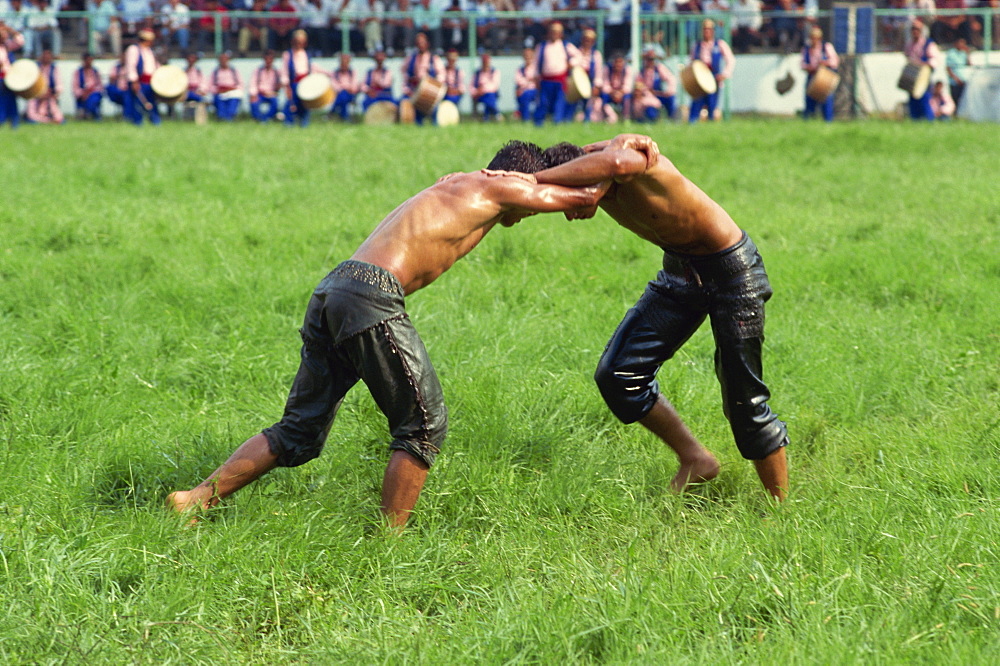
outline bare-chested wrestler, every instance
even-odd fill
[[[668,400],[661,394],[655,376],[661,365],[673,356],[708,316],[716,343],[715,366],[722,390],[723,408],[742,456],[753,461],[758,475],[768,492],[778,500],[784,499],[788,484],[785,447],[788,443],[787,429],[767,405],[770,394],[762,379],[761,349],[764,336],[764,305],[772,293],[763,263],[753,243],[724,209],[678,171],[648,136],[620,135],[614,139],[582,148],[563,143],[546,150],[547,161],[555,167],[535,174],[538,182],[580,187],[613,178],[613,183],[599,206],[625,228],[664,249],[663,269],[617,328],[600,361],[594,378],[611,411],[624,423],[641,422],[675,451],[681,465],[671,484],[673,491],[682,492],[689,484],[713,479],[719,472],[719,461],[693,436]]]
[[[382,481],[381,508],[392,528],[400,528],[406,524],[447,431],[447,417],[441,387],[424,346],[404,308],[404,298],[432,282],[477,245],[495,225],[510,226],[537,212],[565,212],[570,218],[591,217],[608,185],[577,188],[537,184],[530,174],[544,167],[539,147],[514,141],[501,148],[485,171],[448,175],[398,206],[375,229],[348,260],[336,267],[317,287],[308,306],[302,336],[301,362],[280,422],[245,441],[224,464],[193,490],[173,492],[167,502],[175,511],[208,508],[274,468],[297,466],[319,456],[344,395],[360,378],[389,422],[392,453]]]

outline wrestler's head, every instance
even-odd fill
[[[552,168],[582,156],[585,154],[583,148],[568,142],[561,142],[547,148],[543,151],[542,156],[545,168]]]
[[[535,173],[547,167],[543,159],[540,147],[535,144],[516,140],[512,140],[503,146],[496,154],[486,168],[491,170],[512,171],[529,174]]]

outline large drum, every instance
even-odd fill
[[[7,88],[12,92],[25,99],[33,99],[44,95],[48,90],[48,84],[39,67],[35,62],[29,59],[19,59],[8,68],[4,81]]]
[[[334,98],[334,94],[330,77],[322,73],[311,73],[302,78],[297,85],[296,94],[304,107],[311,110],[321,109],[332,105]]]
[[[926,92],[929,86],[932,72],[932,68],[925,64],[917,65],[909,62],[904,68],[897,83],[898,88],[907,92],[912,98],[917,99],[922,98]]]
[[[393,102],[385,100],[372,103],[365,112],[363,118],[364,124],[373,125],[387,125],[396,123],[399,111],[398,106]]]
[[[588,100],[592,95],[592,83],[586,70],[579,66],[574,66],[570,71],[567,79],[566,92],[566,99],[569,103],[574,104],[581,100]]]
[[[437,126],[448,126],[457,125],[460,121],[460,113],[456,104],[448,100],[444,100],[438,106],[436,112],[435,119]]]
[[[402,124],[415,124],[416,114],[413,103],[408,99],[403,98],[399,103],[398,114],[398,121]]]
[[[416,110],[425,115],[430,115],[444,97],[446,93],[446,86],[443,82],[431,77],[424,77],[418,85],[411,98],[413,106]]]
[[[163,65],[154,72],[151,78],[150,84],[155,94],[160,101],[169,104],[174,104],[182,101],[186,98],[188,90],[188,77],[186,72],[178,66],[172,65]]]
[[[839,85],[840,81],[840,77],[835,71],[828,67],[821,65],[813,75],[806,92],[807,96],[819,103],[824,103],[830,95],[834,93]]]
[[[692,99],[699,99],[712,94],[718,90],[717,82],[714,75],[708,65],[698,59],[686,67],[681,70],[681,81],[685,90]]]

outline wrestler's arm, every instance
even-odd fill
[[[606,148],[604,150],[587,154],[558,166],[547,169],[534,174],[539,183],[548,183],[569,186],[586,186],[612,179],[619,182],[625,182],[647,170],[647,156],[637,150],[629,148],[614,149]]]
[[[610,179],[606,179],[602,182],[596,182],[584,187],[571,187],[555,184],[533,183],[519,175],[506,175],[499,177],[487,177],[489,196],[505,210],[519,209],[530,212],[562,212],[595,207],[611,185]]]

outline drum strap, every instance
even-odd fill
[[[48,75],[49,89],[52,94],[54,94],[56,89],[55,76],[55,65],[50,63],[49,68]]]

